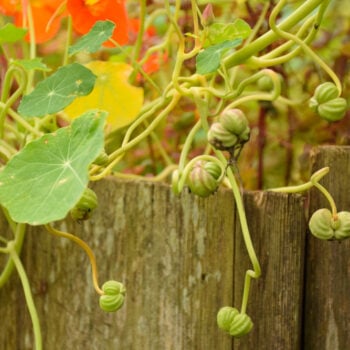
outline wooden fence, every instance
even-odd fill
[[[101,204],[90,221],[78,225],[69,220],[58,224],[61,229],[73,232],[88,242],[95,252],[100,272],[100,280],[116,279],[125,283],[127,290],[126,303],[118,313],[106,314],[98,308],[98,297],[92,288],[90,267],[84,252],[70,241],[53,237],[40,228],[30,229],[26,237],[22,258],[30,280],[42,327],[44,348],[48,350],[111,350],[273,350],[347,350],[350,344],[350,240],[341,243],[320,241],[311,236],[307,229],[307,216],[315,210],[327,205],[319,192],[312,190],[307,197],[266,192],[246,192],[244,198],[249,227],[262,269],[261,279],[252,281],[248,311],[254,323],[252,333],[236,341],[216,327],[216,314],[220,307],[227,305],[240,307],[245,269],[251,267],[243,241],[231,191],[223,190],[207,199],[201,199],[188,193],[175,197],[168,186],[141,182],[128,182],[110,179],[94,185]],[[32,328],[19,279],[15,273],[0,292],[0,348],[6,350],[22,350],[33,349]],[[316,170],[326,165],[331,167],[330,173],[321,181],[333,195],[339,210],[350,210],[350,147],[322,147],[315,151],[312,158],[312,169]],[[1,230],[7,230],[3,222]]]

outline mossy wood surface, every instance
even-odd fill
[[[196,350],[307,349],[344,350],[350,342],[348,330],[350,312],[349,293],[350,287],[349,242],[319,242],[308,234],[306,249],[305,199],[298,195],[288,195],[269,192],[249,192],[243,195],[252,239],[263,271],[260,280],[252,280],[249,303],[247,311],[254,323],[253,333],[239,340],[234,340],[216,327],[216,313],[221,306],[232,305],[240,309],[245,270],[251,266],[243,241],[232,194],[229,190],[223,190],[207,199],[200,199],[186,192],[176,198],[168,186],[143,182],[128,182],[111,178],[93,185],[101,203],[91,220],[80,224],[68,220],[54,224],[58,228],[71,232],[83,238],[94,250],[98,262],[100,284],[109,279],[117,279],[127,286],[126,303],[118,313],[106,314],[98,308],[98,297],[92,287],[90,265],[84,252],[72,242],[54,237],[39,227],[29,229],[22,254],[22,260],[29,277],[43,332],[44,349],[121,350]],[[33,349],[32,328],[19,279],[15,273],[0,292],[0,307],[1,319],[0,344],[3,350],[22,350]],[[331,173],[322,180],[334,196],[340,210],[350,209],[348,178],[350,148],[323,148],[315,154],[314,171],[326,164],[331,166]],[[319,207],[323,201],[322,196],[312,190],[310,211]]]

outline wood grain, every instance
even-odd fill
[[[222,305],[231,304],[233,299],[233,248],[234,204],[230,191],[223,191],[206,200],[200,199],[188,193],[175,197],[168,186],[140,182],[136,183],[109,179],[94,186],[100,200],[100,206],[90,221],[79,225],[69,220],[55,224],[58,228],[74,233],[85,240],[95,252],[99,267],[101,284],[108,279],[117,279],[127,286],[126,303],[118,313],[106,314],[98,308],[98,297],[92,287],[90,266],[84,252],[72,242],[51,236],[41,228],[31,228],[27,235],[22,258],[30,280],[43,331],[44,349],[129,349],[169,350],[174,349],[231,349],[232,339],[221,332],[216,325],[216,313]],[[3,320],[9,320],[1,325],[0,342],[4,349],[33,349],[32,330],[19,279],[14,275],[4,289],[0,291],[0,310]]]
[[[304,315],[305,319],[304,332],[304,349],[333,350],[343,350],[349,348],[350,340],[350,334],[349,330],[350,320],[350,240],[340,242],[334,241],[321,241],[308,234],[306,261],[306,283]],[[350,147],[324,146],[314,151],[312,169],[315,171],[325,166],[330,166],[330,172],[320,182],[333,195],[338,211],[350,211]],[[316,190],[312,190],[310,196],[310,215],[319,208],[329,208],[329,205],[322,194]]]
[[[305,237],[305,227],[304,202],[303,198],[297,195],[292,195],[270,192],[255,192],[245,194],[245,207],[253,243],[261,265],[262,273],[260,279],[251,281],[250,299],[246,313],[251,317],[254,324],[252,332],[245,337],[235,341],[234,349],[244,350],[259,349],[259,350],[282,349],[295,350],[300,349],[302,302]],[[252,266],[248,258],[240,231],[239,223],[237,221],[237,229],[235,257],[236,266],[235,271],[235,279],[241,281],[242,285],[235,289],[235,306],[240,307],[241,303],[245,270]]]

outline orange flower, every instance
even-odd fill
[[[28,28],[29,24],[28,13],[29,5],[31,11],[34,25],[35,43],[43,43],[54,37],[60,28],[60,20],[64,14],[62,13],[54,15],[56,11],[62,3],[62,0],[52,0],[48,1],[42,0],[0,0],[0,13],[14,17],[14,24],[19,27]],[[29,42],[29,33],[26,38]]]
[[[150,55],[146,62],[142,65],[142,69],[148,74],[156,73],[160,68],[162,63],[166,62],[168,59],[167,53],[154,52]],[[159,39],[157,36],[157,29],[153,26],[149,26],[146,30],[143,37],[143,47],[142,52],[146,51],[147,47],[154,45]],[[129,20],[129,29],[131,41],[135,41],[138,33],[140,29],[140,19],[134,18]],[[138,76],[139,80],[141,80],[141,75]]]
[[[134,42],[135,41],[139,31],[140,31],[140,19],[136,18],[132,18],[128,20],[129,34],[132,42]],[[156,28],[153,26],[149,26],[146,31],[144,36],[144,40],[145,42],[149,42],[152,38],[156,36]]]
[[[125,3],[125,0],[67,0],[67,8],[72,17],[74,30],[81,34],[86,34],[98,20],[109,20],[115,23],[116,27],[113,33],[112,38],[117,41],[121,45],[128,43],[128,21]],[[111,42],[106,42],[104,46],[112,46]]]
[[[167,53],[160,54],[162,53],[154,53],[152,54],[151,54],[147,61],[144,63],[142,67],[144,71],[148,74],[151,74],[157,72],[160,68],[162,63],[166,62],[168,58],[168,57]]]

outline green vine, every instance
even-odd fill
[[[32,4],[23,1],[22,13],[29,36],[29,45],[23,37],[17,41],[24,56],[16,60],[9,59],[16,48],[11,41],[1,45],[7,64],[0,95],[0,204],[14,237],[12,241],[0,236],[0,252],[9,256],[0,276],[0,288],[7,282],[12,272],[16,270],[21,280],[34,331],[36,350],[42,349],[41,331],[28,280],[20,259],[26,224],[43,225],[50,234],[71,240],[82,248],[90,259],[93,286],[100,297],[100,308],[106,312],[116,311],[123,305],[126,292],[123,284],[116,281],[108,281],[100,287],[98,281],[96,258],[88,244],[73,234],[58,230],[51,225],[53,221],[64,219],[70,212],[77,221],[88,219],[97,205],[96,193],[85,197],[88,181],[98,181],[112,174],[120,178],[139,179],[144,177],[137,174],[126,174],[119,170],[128,155],[148,141],[150,154],[156,149],[162,165],[149,180],[155,182],[164,181],[170,178],[173,192],[178,195],[187,187],[193,194],[206,197],[214,193],[222,184],[230,189],[235,201],[243,238],[252,267],[246,270],[240,310],[230,306],[222,307],[217,316],[218,326],[236,338],[251,332],[253,323],[247,313],[251,280],[261,277],[261,269],[250,234],[243,201],[243,184],[240,176],[238,160],[245,145],[251,138],[251,123],[243,112],[253,104],[260,107],[261,135],[265,134],[265,112],[279,105],[287,109],[296,107],[301,100],[296,101],[286,94],[280,66],[304,54],[333,81],[319,85],[309,103],[311,109],[327,122],[339,121],[347,112],[347,101],[340,96],[344,90],[341,79],[311,46],[324,20],[331,0],[307,0],[285,15],[283,11],[289,1],[264,2],[255,15],[253,28],[239,18],[231,23],[222,23],[216,20],[211,3],[203,11],[196,0],[184,4],[181,0],[165,1],[163,7],[149,10],[148,1],[140,0],[137,7],[139,28],[132,47],[120,45],[112,35],[102,40],[107,31],[114,31],[115,24],[102,21],[107,29],[96,34],[96,23],[78,44],[74,44],[74,15],[67,16],[66,38],[62,46],[62,66],[46,79],[47,66],[39,61]],[[96,109],[87,111],[72,121],[67,116],[66,109],[75,99],[92,94],[94,88],[109,75],[99,77],[80,63],[67,64],[72,60],[81,59],[70,52],[72,48],[78,52],[88,51],[91,59],[94,55],[117,60],[123,58],[123,63],[132,67],[128,82],[142,88],[145,102],[136,117],[125,126],[108,135],[111,143],[104,142],[106,113]],[[309,226],[312,234],[323,240],[350,238],[350,213],[337,211],[336,203],[326,188],[320,182],[330,169],[326,167],[314,173],[307,182],[299,185],[269,189],[274,192],[299,193],[315,188],[323,194],[329,203],[330,209],[324,208],[311,218]],[[193,113],[193,119],[176,145],[176,156],[171,155],[158,132],[171,116],[180,121],[178,113],[182,108]],[[147,72],[145,65],[156,55],[163,57],[169,55],[167,77],[161,69],[157,79]],[[147,45],[147,33],[163,17],[166,21],[166,28],[161,36]],[[63,2],[53,13],[46,29],[50,28],[64,10],[67,2]],[[205,134],[205,144],[195,150],[196,139]],[[75,76],[76,71],[63,72],[66,67],[81,68],[80,76]],[[107,41],[115,46],[111,51],[100,50]],[[101,40],[99,48],[93,48],[97,40]],[[189,31],[184,31],[189,17]],[[31,170],[25,174],[23,165]],[[270,27],[262,34],[265,24]],[[103,154],[103,163],[97,160]],[[56,203],[62,197],[61,205]]]
[[[15,241],[9,241],[6,248],[0,248],[0,252],[9,254],[11,263],[15,266],[21,281],[25,297],[26,302],[30,315],[33,327],[35,342],[35,350],[42,350],[42,338],[39,318],[33,299],[28,278],[18,254],[19,245],[22,243],[18,241],[23,239],[22,237]],[[1,277],[2,281],[0,282],[4,283],[3,281],[7,280],[11,271],[12,267],[8,264],[5,269]]]

